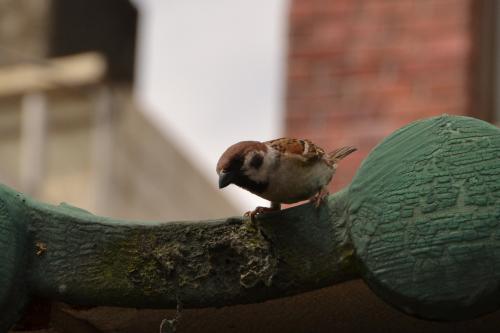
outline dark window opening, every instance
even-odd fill
[[[102,53],[106,56],[108,63],[108,77],[111,81],[132,82],[134,75],[134,68],[137,21],[137,9],[127,0],[53,0],[51,13],[52,17],[52,24],[49,36],[49,56],[61,56],[90,51],[97,51]]]

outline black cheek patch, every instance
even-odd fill
[[[249,164],[250,166],[251,167],[255,169],[259,169],[263,162],[263,157],[261,155],[257,154],[253,156]]]
[[[234,181],[234,184],[243,188],[255,194],[259,194],[263,192],[267,189],[268,185],[268,182],[261,183],[250,180],[247,176],[240,174],[238,175],[237,175]]]

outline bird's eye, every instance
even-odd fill
[[[250,161],[249,165],[253,168],[256,169],[260,168],[263,162],[263,157],[261,155],[257,154],[255,155],[254,155]]]

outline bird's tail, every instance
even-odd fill
[[[329,162],[333,165],[348,155],[356,151],[358,149],[357,148],[350,146],[344,146],[346,147],[339,148],[327,154],[327,158]]]

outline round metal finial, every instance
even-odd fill
[[[477,119],[447,115],[413,123],[397,131],[382,142],[363,163],[350,187],[351,235],[365,280],[378,295],[405,312],[423,317],[441,320],[454,320],[472,317],[498,309],[500,269],[500,130],[492,125]]]

